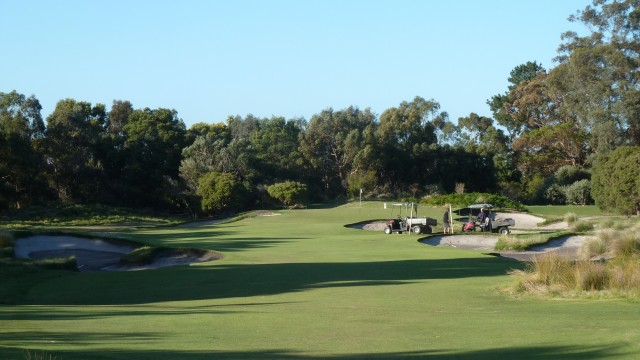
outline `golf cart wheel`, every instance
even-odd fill
[[[510,232],[508,227],[502,227],[498,230],[500,234],[505,235],[509,234]]]
[[[423,228],[423,233],[427,234],[431,234],[432,232],[432,228],[429,226],[427,226]]]
[[[420,233],[421,235],[422,230],[420,226],[418,225],[414,226],[413,226],[411,230],[413,234],[419,235]]]
[[[390,228],[388,227],[384,229],[384,233],[387,234],[391,234],[392,232]]]

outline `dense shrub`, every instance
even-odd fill
[[[624,214],[631,214],[640,212],[640,146],[631,147],[629,146],[624,146],[618,148],[610,153],[599,157],[595,162],[592,171],[592,195],[596,203],[601,209],[609,211],[615,211]]]
[[[581,180],[587,180],[591,178],[591,174],[587,170],[571,165],[566,165],[561,167],[554,173],[555,183],[561,186],[569,185]]]
[[[285,182],[273,184],[267,188],[267,190],[270,196],[278,200],[286,206],[301,206],[306,203],[308,196],[307,186],[301,183],[292,181],[285,181]]]
[[[566,203],[576,205],[585,205],[594,204],[591,196],[591,184],[589,180],[584,179],[576,182],[570,185],[565,188]]]
[[[546,202],[552,205],[565,205],[567,202],[567,197],[565,194],[565,188],[562,186],[557,184],[553,184],[545,190],[544,194],[544,198]]]
[[[249,193],[248,185],[237,179],[233,174],[217,172],[208,172],[199,179],[198,187],[196,193],[202,198],[201,205],[203,211],[210,212],[217,212],[230,209],[236,210],[241,209],[246,205]]]

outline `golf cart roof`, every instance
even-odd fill
[[[468,208],[473,209],[480,209],[484,208],[489,209],[493,207],[491,204],[471,204],[473,205],[469,205]]]

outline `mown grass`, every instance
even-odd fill
[[[513,269],[523,269],[525,265],[467,250],[422,245],[414,235],[393,235],[347,228],[343,225],[390,217],[380,203],[364,203],[360,206],[352,203],[332,208],[281,211],[282,216],[252,217],[229,223],[197,227],[162,227],[123,231],[118,234],[151,246],[183,247],[222,251],[225,257],[220,261],[148,271],[84,273],[53,271],[31,273],[24,277],[24,292],[18,304],[0,306],[0,359],[22,359],[26,348],[68,360],[85,359],[184,359],[188,360],[223,359],[486,359],[633,359],[640,351],[637,303],[631,301],[605,300],[594,302],[581,300],[551,301],[528,298],[514,299],[496,290],[511,281],[508,273]],[[440,207],[423,212],[441,216]]]

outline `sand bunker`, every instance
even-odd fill
[[[494,255],[524,261],[530,260],[533,256],[549,252],[554,252],[564,257],[575,259],[577,258],[579,249],[587,237],[581,236],[571,236],[553,240],[546,244],[533,247],[526,251],[495,251],[495,246],[498,240],[498,234],[476,234],[472,233],[462,234],[459,233],[454,235],[437,235],[422,239],[421,242],[427,245],[436,246],[446,246],[481,251],[490,253]],[[515,220],[515,225],[511,230],[515,232],[519,230],[525,231],[536,230],[556,230],[569,228],[566,222],[561,222],[539,227],[538,224],[544,222],[543,218],[527,214],[517,213],[496,213],[496,217],[511,218]],[[386,225],[386,221],[372,221],[349,225],[349,227],[358,229],[383,232]],[[460,231],[458,224],[455,231]]]
[[[16,258],[40,259],[57,258],[75,256],[79,271],[124,271],[141,270],[180,265],[214,260],[220,258],[219,254],[212,252],[202,252],[178,250],[166,253],[155,258],[152,263],[141,265],[121,264],[119,259],[141,246],[123,241],[111,241],[100,239],[92,239],[65,235],[53,236],[44,234],[16,240],[14,247]]]
[[[515,226],[512,227],[512,230],[530,230],[534,229],[545,230],[555,230],[568,228],[567,222],[561,222],[539,227],[538,224],[542,223],[544,219],[533,215],[520,213],[496,213],[496,218],[511,218],[515,220]],[[380,220],[349,225],[349,227],[365,230],[374,231],[383,231],[386,225],[386,221]],[[456,225],[455,231],[460,231],[461,223]]]
[[[420,240],[421,243],[433,246],[446,246],[464,249],[476,250],[486,252],[492,255],[523,261],[529,261],[535,256],[551,252],[571,260],[579,259],[579,249],[586,240],[586,236],[568,236],[552,240],[545,244],[534,246],[525,251],[515,251],[509,250],[495,251],[495,246],[498,240],[498,236],[492,235],[480,235],[467,234],[463,235],[442,235],[434,236]]]

